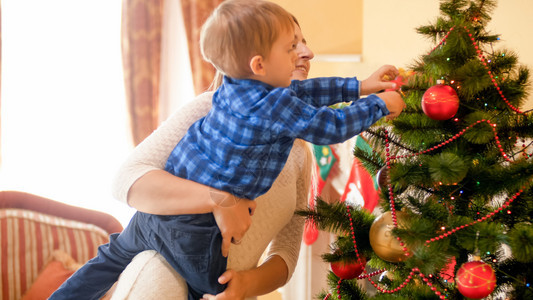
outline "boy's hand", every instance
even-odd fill
[[[217,224],[221,232],[223,240],[222,243],[222,255],[227,258],[230,246],[232,242],[239,245],[241,241],[251,224],[251,219],[256,207],[256,201],[238,198],[228,193],[214,189],[210,189],[210,195],[211,199],[215,204],[213,208],[213,214]]]
[[[391,120],[399,116],[402,111],[405,107],[406,105],[401,96],[398,92],[394,91],[387,91],[389,92],[385,92],[377,94],[385,103],[390,113],[386,118],[389,120]]]
[[[218,280],[220,284],[228,284],[224,292],[217,294],[216,296],[208,294],[204,294],[202,300],[241,300],[245,299],[246,294],[246,288],[245,277],[243,272],[238,272],[234,270],[229,269],[220,276]]]
[[[360,95],[367,95],[375,93],[381,91],[389,89],[395,90],[399,88],[398,83],[390,81],[394,79],[400,74],[397,68],[391,65],[384,65],[376,71],[369,77],[361,82],[360,89]]]

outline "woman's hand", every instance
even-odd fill
[[[204,294],[202,300],[241,300],[245,299],[246,295],[246,287],[247,285],[245,281],[246,277],[245,278],[244,272],[238,272],[234,270],[229,269],[220,276],[218,280],[220,284],[228,284],[224,292],[220,293],[215,296],[214,295]]]
[[[222,254],[225,258],[228,256],[231,243],[240,244],[241,241],[251,224],[251,219],[256,207],[256,201],[238,198],[228,193],[214,189],[210,189],[210,197],[214,204],[213,209],[213,214],[217,224],[221,232],[223,240],[222,243]]]
[[[360,95],[366,95],[389,89],[395,90],[398,88],[397,83],[389,81],[399,76],[399,72],[397,68],[391,65],[384,65],[376,71],[369,77],[361,82],[360,91]]]
[[[221,300],[236,299],[241,300],[247,297],[252,297],[267,294],[286,284],[288,273],[288,267],[285,261],[279,255],[274,255],[269,257],[258,267],[247,270],[237,271],[229,269],[220,276],[218,280],[221,284],[228,283],[225,291],[215,296],[206,294],[202,299],[211,300]]]

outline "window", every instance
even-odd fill
[[[110,187],[117,170],[132,148],[129,138],[123,80],[120,41],[121,1],[98,0],[86,1],[53,0],[49,1],[33,0],[29,1],[7,0],[2,2],[2,136],[2,164],[0,168],[0,189],[25,191],[70,204],[106,212],[115,216],[125,226],[133,213],[133,209],[111,197]]]

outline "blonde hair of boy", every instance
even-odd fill
[[[294,31],[294,19],[292,15],[280,6],[271,2],[260,0],[226,0],[219,5],[203,25],[200,37],[200,43],[202,54],[205,60],[209,62],[220,72],[230,77],[240,79],[247,78],[253,75],[250,65],[250,60],[258,54],[266,60],[274,43],[282,30]]]

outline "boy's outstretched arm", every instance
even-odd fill
[[[360,88],[360,95],[367,95],[375,93],[381,91],[389,89],[395,90],[399,88],[395,82],[390,81],[398,76],[399,72],[397,68],[391,65],[385,65],[381,67],[366,79],[361,81]]]

